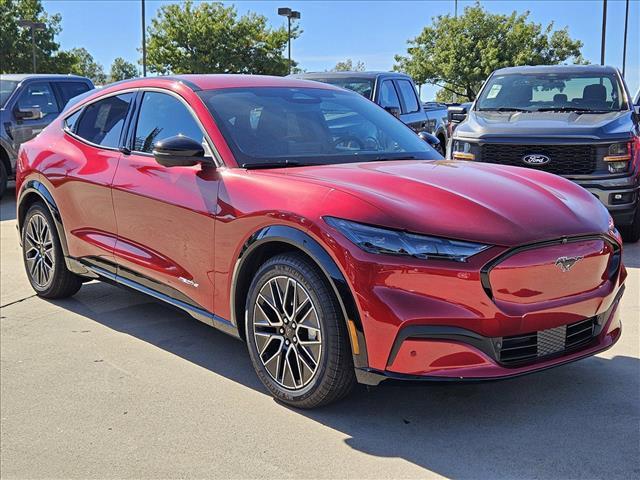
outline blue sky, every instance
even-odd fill
[[[286,19],[277,15],[277,7],[288,6],[301,11],[302,36],[293,43],[292,55],[306,71],[328,70],[339,61],[349,58],[363,61],[369,70],[390,70],[394,63],[394,55],[406,52],[406,41],[418,35],[424,26],[431,22],[432,17],[453,12],[454,0],[430,1],[264,1],[223,2],[235,5],[240,14],[252,11],[266,15],[273,26],[284,25]],[[136,63],[140,57],[141,17],[139,0],[44,0],[44,5],[48,13],[61,13],[63,30],[58,39],[64,49],[84,46],[107,70],[114,58],[121,56]],[[571,37],[580,39],[584,43],[583,54],[591,63],[599,63],[602,11],[602,0],[540,0],[516,1],[486,0],[481,2],[489,11],[499,13],[529,10],[533,21],[546,24],[553,21],[558,28],[568,26]],[[606,63],[621,68],[625,2],[621,0],[608,0]],[[640,0],[631,0],[627,54],[627,81],[633,93],[640,87]],[[175,2],[156,0],[146,0],[147,24],[162,5]],[[422,89],[423,99],[428,100],[435,94],[435,88],[426,87]],[[459,0],[458,11],[475,2]]]

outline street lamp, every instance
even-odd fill
[[[46,26],[43,22],[36,22],[28,20],[19,20],[18,25],[22,27],[30,28],[31,31],[32,49],[33,73],[36,73],[36,56],[35,33],[36,30],[44,30]]]
[[[289,73],[291,73],[292,66],[291,59],[291,19],[300,19],[301,15],[299,11],[295,11],[290,8],[284,8],[278,8],[278,15],[287,17],[288,23],[288,57]]]

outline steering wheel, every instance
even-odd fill
[[[335,148],[341,147],[346,149],[353,150],[364,150],[364,143],[358,138],[352,135],[345,135],[338,138],[334,140],[333,144]]]

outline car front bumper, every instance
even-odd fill
[[[640,178],[637,174],[620,178],[596,180],[588,179],[570,179],[588,190],[602,202],[608,210],[613,218],[616,225],[621,226],[631,225],[635,217],[636,211],[639,207],[640,195]]]

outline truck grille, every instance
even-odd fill
[[[584,175],[593,173],[597,166],[595,148],[591,145],[532,145],[510,144],[483,144],[481,161],[506,165],[533,168],[560,175]],[[531,154],[538,154],[548,156],[550,160],[547,164],[537,166],[524,163],[523,157]]]
[[[529,362],[554,354],[566,352],[587,345],[594,337],[595,316],[579,322],[554,328],[520,335],[503,337],[500,342],[499,355],[500,362],[504,364],[513,364]]]

